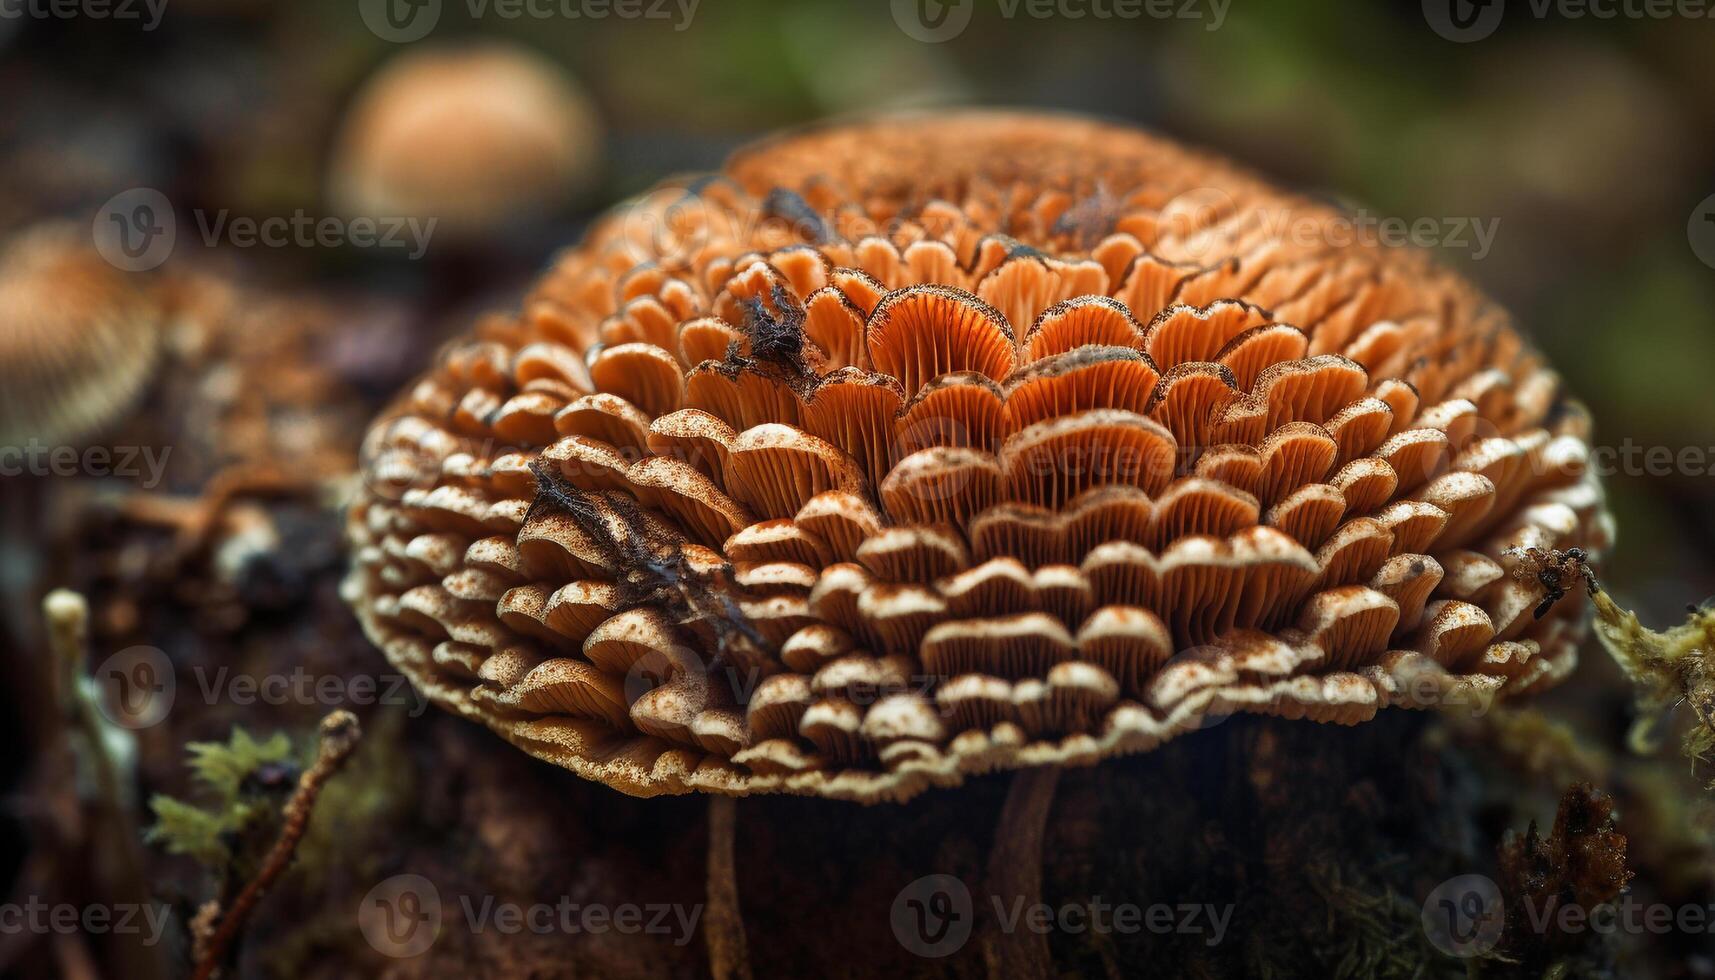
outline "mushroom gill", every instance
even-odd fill
[[[369,635],[428,696],[542,758],[632,794],[781,792],[892,801],[993,768],[1083,763],[1152,746],[1234,710],[1354,725],[1387,706],[1479,703],[1538,690],[1567,674],[1586,625],[1577,594],[1537,614],[1541,591],[1510,572],[1522,548],[1604,548],[1609,522],[1587,461],[1588,418],[1503,314],[1463,280],[1416,255],[1334,235],[1338,213],[1273,190],[1235,167],[1132,130],[1069,118],[977,113],[888,119],[791,135],[739,153],[720,174],[662,186],[613,212],[546,274],[516,315],[487,320],[396,401],[365,443],[365,491],[349,516],[355,562],[345,588]]]

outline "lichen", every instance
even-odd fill
[[[1640,716],[1630,736],[1634,749],[1647,752],[1659,744],[1664,721],[1672,708],[1682,701],[1690,705],[1698,722],[1686,733],[1684,751],[1694,760],[1705,760],[1715,749],[1715,663],[1715,609],[1692,606],[1685,623],[1661,633],[1642,626],[1636,614],[1618,605],[1607,592],[1593,586],[1592,593],[1598,637],[1635,686]]]

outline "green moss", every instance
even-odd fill
[[[158,821],[146,833],[146,841],[162,846],[170,853],[190,856],[213,871],[227,870],[234,860],[234,846],[256,823],[273,817],[277,808],[272,792],[279,784],[296,782],[292,743],[284,733],[276,733],[265,741],[257,741],[245,730],[235,727],[227,742],[192,743],[187,746],[188,766],[208,802],[202,806],[158,794],[149,801]]]

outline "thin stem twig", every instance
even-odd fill
[[[314,765],[301,776],[297,788],[283,809],[284,822],[279,836],[266,856],[260,871],[240,892],[216,926],[205,928],[197,935],[193,952],[197,966],[193,974],[194,980],[208,980],[216,974],[249,915],[268,889],[290,864],[299,843],[307,829],[315,802],[325,784],[346,762],[361,738],[361,730],[356,716],[344,710],[331,713],[321,722],[318,755]]]

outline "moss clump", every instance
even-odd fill
[[[204,807],[157,793],[149,803],[158,821],[147,831],[146,840],[164,847],[170,853],[190,856],[211,871],[228,872],[238,857],[237,844],[254,836],[259,824],[272,823],[280,803],[296,783],[299,767],[290,739],[282,732],[259,742],[243,729],[235,727],[227,742],[189,743],[187,764],[196,782],[210,800]]]
[[[1687,622],[1661,633],[1642,626],[1636,614],[1617,605],[1607,593],[1591,585],[1598,638],[1636,686],[1641,716],[1631,736],[1634,748],[1643,752],[1658,743],[1661,724],[1672,707],[1684,700],[1692,709],[1698,722],[1685,737],[1685,752],[1695,760],[1706,760],[1715,748],[1715,609],[1691,606]]]
[[[1585,784],[1577,784],[1563,794],[1550,834],[1541,837],[1533,820],[1524,836],[1510,833],[1498,851],[1501,891],[1505,898],[1505,926],[1497,952],[1499,959],[1516,966],[1515,975],[1538,976],[1554,969],[1567,976],[1579,954],[1586,952],[1589,929],[1583,928],[1594,910],[1615,900],[1633,875],[1627,868],[1627,838],[1614,830],[1615,816],[1613,799]],[[1577,928],[1568,927],[1565,913],[1578,909]]]

